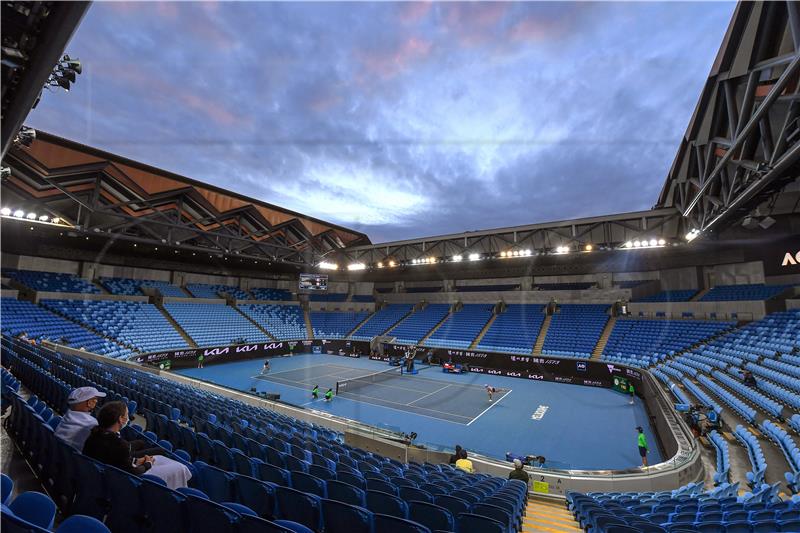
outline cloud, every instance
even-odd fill
[[[47,93],[27,121],[35,127],[367,233],[376,242],[645,209],[655,202],[733,11],[734,3],[348,3],[112,3],[94,3],[66,51],[84,60],[84,71],[70,93]]]

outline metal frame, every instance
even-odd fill
[[[800,176],[800,44],[800,3],[788,2],[742,2],[738,5],[705,87],[659,198],[658,207],[676,207],[687,219],[689,227],[704,232],[720,231],[754,210],[757,206],[774,197]]]

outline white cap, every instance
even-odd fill
[[[516,469],[522,468],[522,462],[518,459],[514,459],[513,463]]]
[[[80,387],[72,390],[70,393],[67,400],[69,404],[81,403],[90,399],[100,397],[106,397],[105,393],[99,391],[93,387]]]

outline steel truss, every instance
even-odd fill
[[[676,207],[687,219],[687,225],[702,232],[719,231],[734,223],[777,194],[800,175],[800,24],[800,3],[790,2],[740,2],[737,7],[713,67],[658,201],[657,207]]]

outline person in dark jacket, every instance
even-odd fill
[[[462,448],[460,445],[456,445],[454,454],[450,456],[449,460],[449,464],[454,465],[455,465],[456,461],[459,459]]]
[[[509,473],[508,479],[515,479],[523,481],[527,484],[529,481],[529,474],[525,471],[523,467],[523,463],[518,459],[514,459],[513,463],[514,465],[514,470]]]
[[[91,432],[83,447],[83,453],[91,458],[118,468],[132,474],[140,475],[148,471],[152,467],[154,460],[151,454],[156,453],[158,449],[147,449],[143,441],[128,442],[120,436],[119,432],[129,422],[127,405],[119,400],[105,403],[97,415],[98,425]]]

